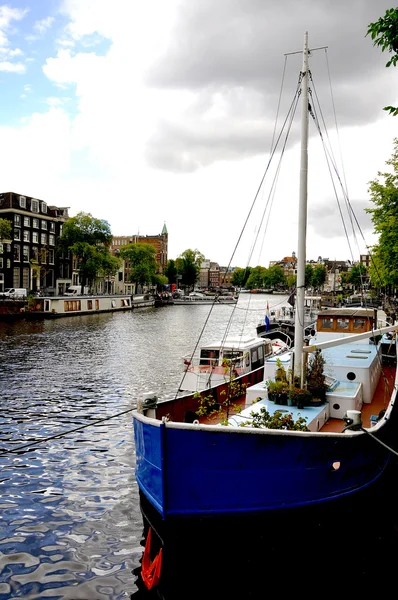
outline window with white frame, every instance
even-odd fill
[[[24,230],[23,233],[23,241],[25,242],[29,242],[30,240],[30,232],[28,230]]]
[[[14,261],[19,262],[20,262],[20,246],[18,245],[14,245]]]
[[[6,262],[6,268],[9,269],[11,268],[11,259],[7,259]]]
[[[14,224],[17,228],[18,227],[21,225],[21,215],[17,214],[15,214],[14,217]]]
[[[49,252],[49,264],[54,264],[55,253],[53,249],[50,249]]]
[[[21,238],[21,233],[20,229],[15,229],[14,232],[14,240],[15,240],[19,241]]]
[[[42,202],[41,205],[41,212],[43,213],[47,213],[47,207],[46,203]]]
[[[4,247],[2,243],[0,243],[0,253],[1,255],[4,251]]]
[[[3,259],[4,258],[0,257],[0,269],[3,269]]]
[[[32,234],[32,242],[35,243],[39,243],[39,236],[38,232],[33,231]]]
[[[41,244],[46,245],[47,243],[47,234],[45,233],[41,233]]]
[[[26,227],[30,227],[30,217],[24,216],[24,226]]]
[[[32,221],[32,226],[35,228],[39,228],[39,219],[35,218],[33,218]]]
[[[32,252],[32,259],[37,260],[38,260],[39,255],[38,248],[37,246],[33,246],[31,250]]]
[[[31,211],[37,213],[39,212],[39,201],[34,199],[32,199],[31,202]]]
[[[41,222],[41,228],[47,230],[47,221],[43,220]]]
[[[20,268],[18,267],[14,267],[13,272],[13,287],[19,287],[20,283]]]
[[[26,208],[26,197],[22,196],[20,196],[19,199],[19,206],[22,208]]]
[[[49,245],[53,245],[54,247],[55,243],[55,236],[53,234],[49,234]]]
[[[55,232],[55,223],[51,221],[49,224],[49,229],[51,232]]]
[[[29,246],[25,246],[24,244],[23,249],[23,260],[24,262],[28,262],[29,260]]]

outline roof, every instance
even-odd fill
[[[161,234],[163,235],[168,234],[167,228],[165,223],[164,222],[163,228]]]

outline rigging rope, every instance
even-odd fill
[[[112,415],[72,429],[64,432],[43,438],[37,439],[13,449],[0,449],[0,456],[7,454],[20,453],[20,451],[31,447],[37,444],[59,438],[63,438],[69,434],[104,422],[118,417],[133,411],[136,407],[131,408],[120,412],[114,415]]]

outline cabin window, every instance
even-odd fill
[[[337,329],[340,330],[348,330],[349,326],[349,319],[345,318],[341,318],[337,319]]]
[[[93,308],[93,302],[92,300],[88,300],[87,302],[87,306],[88,310],[92,310]]]
[[[333,319],[331,318],[322,318],[321,321],[321,328],[324,329],[332,329],[333,327]]]
[[[251,358],[252,364],[258,361],[258,349],[256,348],[251,350]]]
[[[218,363],[219,353],[219,351],[206,349],[202,349],[200,357],[200,365],[214,365]]]
[[[67,312],[76,312],[81,310],[81,301],[79,300],[67,300],[69,301],[64,301],[64,311]]]
[[[365,328],[365,321],[366,320],[357,318],[357,319],[354,320],[354,329],[357,330],[364,330]]]
[[[112,308],[116,308],[116,300],[112,300],[111,303]]]
[[[348,372],[346,376],[349,381],[354,381],[356,378],[356,374],[353,372]]]

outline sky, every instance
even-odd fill
[[[165,223],[169,234],[168,258],[176,258],[187,249],[198,249],[208,260],[240,267],[262,265],[296,253],[300,162],[300,104],[297,111],[275,187],[264,187],[251,210],[261,180],[269,162],[272,145],[292,100],[302,63],[303,34],[307,31],[311,51],[310,64],[314,98],[319,98],[319,106],[331,140],[337,148],[338,176],[344,185],[362,232],[354,237],[343,225],[322,144],[314,126],[310,123],[307,242],[307,259],[354,260],[376,241],[370,217],[363,209],[372,207],[367,187],[392,155],[398,120],[385,112],[382,107],[398,102],[398,70],[385,67],[389,55],[374,47],[366,29],[394,5],[384,0],[127,0],[58,0],[12,1],[0,4],[0,192],[10,191],[44,200],[50,205],[68,207],[71,217],[82,211],[109,222],[113,235],[158,235]],[[276,167],[273,160],[265,181]]]

